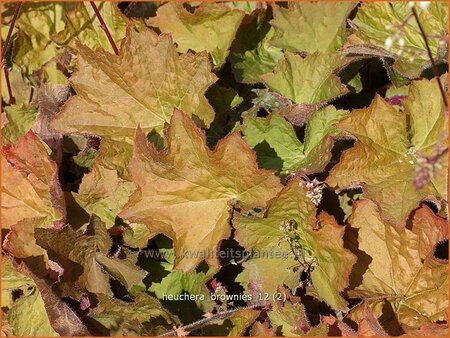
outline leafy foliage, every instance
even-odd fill
[[[152,144],[148,142],[140,129],[137,130],[133,159],[130,164],[130,170],[134,181],[138,188],[120,213],[121,217],[132,222],[145,223],[154,233],[162,233],[174,240],[175,260],[175,267],[190,272],[202,259],[201,252],[211,266],[218,267],[217,259],[209,256],[208,251],[215,252],[219,242],[230,235],[230,228],[228,222],[231,206],[238,205],[243,208],[264,207],[267,201],[277,193],[280,188],[279,179],[271,172],[258,170],[254,156],[249,147],[237,133],[230,134],[211,152],[207,147],[202,133],[182,111],[175,111],[167,133],[167,151],[158,153]],[[189,252],[198,257],[189,258]],[[184,255],[182,249],[188,252]]]
[[[76,41],[83,41],[83,45],[87,46],[92,49],[102,47],[111,52],[113,52],[107,38],[103,32],[101,26],[96,23],[94,10],[89,3],[85,2],[77,3],[64,13],[64,28],[51,38],[57,45],[68,46],[72,48],[76,48]],[[99,9],[104,16],[105,22],[115,42],[119,43],[121,39],[125,36],[128,19],[123,15],[115,4],[108,2],[99,3]]]
[[[339,294],[347,285],[348,278],[352,266],[355,261],[354,256],[343,248],[342,241],[343,229],[335,223],[333,217],[323,213],[316,219],[316,208],[306,195],[307,188],[302,186],[300,180],[292,180],[278,196],[271,202],[264,219],[237,215],[234,218],[233,223],[236,229],[236,240],[246,248],[261,251],[261,258],[249,259],[244,265],[248,270],[237,279],[245,278],[245,286],[257,287],[269,293],[275,292],[278,286],[284,284],[294,289],[298,286],[300,273],[312,266],[311,281],[319,296],[334,307],[339,309],[345,307],[345,302]],[[293,244],[289,240],[285,240],[286,235],[283,227],[286,222],[292,223],[296,234],[294,240],[299,249],[292,250]],[[283,264],[276,264],[273,260],[279,260],[279,257],[264,257],[263,252],[269,253],[278,247],[281,255],[290,258],[284,260]],[[267,270],[276,268],[277,274],[269,273]],[[290,254],[293,250],[294,257]]]
[[[436,90],[436,80],[422,80],[411,84],[408,96],[404,103],[404,108],[401,112],[377,95],[367,109],[355,110],[349,118],[339,123],[339,127],[357,137],[358,141],[355,146],[344,153],[340,162],[332,171],[326,182],[332,186],[344,187],[353,185],[359,182],[365,185],[367,195],[379,203],[386,216],[399,224],[403,224],[412,210],[416,207],[419,201],[431,195],[438,200],[445,199],[447,163],[446,157],[438,158],[433,165],[432,176],[428,182],[418,188],[414,181],[415,167],[421,164],[421,156],[429,156],[439,148],[445,148],[448,144],[443,132],[448,123],[442,98]],[[427,97],[426,106],[423,101]],[[386,122],[390,127],[386,129]]]
[[[361,2],[189,2],[123,2],[5,3],[2,9],[2,40],[5,53],[2,86],[2,335],[7,336],[242,336],[353,336],[446,335],[448,331],[448,110],[447,103],[448,5],[443,2]]]
[[[320,172],[324,169],[331,157],[331,150],[333,143],[331,136],[336,136],[339,132],[332,125],[347,115],[347,112],[342,110],[338,111],[331,105],[314,113],[309,120],[308,124],[305,131],[305,138],[303,143],[298,140],[293,126],[277,113],[272,114],[266,118],[248,116],[244,117],[241,129],[248,143],[256,150],[258,158],[259,165],[264,168],[280,170],[281,175],[302,170],[308,173],[313,173]],[[262,148],[264,142],[268,144],[270,150]],[[275,153],[270,151],[273,149]]]
[[[184,8],[182,3],[178,2],[169,2],[158,9],[156,17],[149,19],[149,24],[160,29],[164,33],[170,33],[178,46],[178,51],[184,53],[190,50],[197,52],[206,50],[209,54],[215,67],[222,66],[229,52],[229,48],[235,36],[240,23],[245,14],[241,11],[237,10],[230,10],[225,4],[200,4],[195,10],[194,15]]]
[[[262,77],[264,82],[268,87],[271,90],[298,104],[307,104],[311,105],[323,104],[347,93],[347,88],[341,83],[339,78],[334,73],[337,68],[341,65],[342,60],[339,54],[316,52],[304,58],[290,52],[286,52],[284,59],[280,60],[272,73],[267,74]]]
[[[430,238],[434,232],[438,236],[443,229],[435,226],[443,221],[433,214],[425,211],[427,209],[419,209],[413,221],[412,230],[407,229],[399,230],[389,223],[382,220],[375,204],[370,201],[361,201],[356,203],[349,222],[352,227],[359,229],[358,234],[359,248],[372,258],[361,284],[348,294],[352,297],[361,297],[367,299],[369,306],[377,307],[376,311],[380,311],[380,303],[386,302],[390,303],[400,323],[407,327],[415,327],[419,325],[445,319],[448,306],[448,278],[447,263],[440,261],[433,256],[434,246],[428,248],[422,243]],[[353,315],[357,316],[358,312]]]
[[[50,159],[47,145],[32,131],[28,131],[27,134],[20,138],[16,145],[7,144],[3,149],[2,164],[2,171],[4,175],[2,179],[2,226],[8,228],[20,221],[31,218],[36,219],[36,224],[45,227],[58,226],[58,222],[64,218],[66,212],[61,189],[58,182],[58,169],[56,163]]]
[[[237,33],[235,41],[233,43],[231,53],[229,59],[233,68],[233,72],[237,80],[244,83],[256,83],[261,82],[261,75],[270,72],[276,65],[279,59],[283,58],[283,53],[282,49],[270,45],[270,40],[273,35],[274,30],[269,23],[268,19],[271,13],[269,10],[255,10],[252,14],[245,17]]]
[[[148,29],[140,33],[130,26],[127,36],[123,42],[121,52],[117,57],[103,50],[94,51],[83,45],[79,44],[78,61],[79,71],[70,78],[71,84],[78,94],[70,99],[52,123],[53,128],[66,132],[75,132],[92,134],[118,141],[131,143],[138,123],[145,132],[150,132],[155,129],[160,133],[175,107],[197,116],[208,125],[213,121],[214,112],[203,94],[207,87],[216,79],[210,71],[207,55],[202,53],[196,55],[189,53],[179,56],[169,35],[157,35]],[[112,112],[119,110],[121,118]],[[155,60],[147,65],[146,60]],[[96,93],[95,98],[91,98],[92,93]],[[125,125],[120,121],[126,121]]]
[[[409,78],[417,78],[425,68],[430,67],[430,61],[427,54],[426,46],[417,22],[407,19],[410,15],[410,4],[400,2],[390,3],[376,4],[366,3],[361,6],[353,22],[356,27],[355,33],[348,40],[349,50],[364,54],[368,53],[395,59],[394,68],[400,73]],[[448,19],[448,7],[447,3],[431,2],[428,6],[418,7],[417,11],[424,30],[429,36],[428,41],[431,52],[436,61],[446,62],[447,58],[445,42],[441,42],[447,33]],[[372,47],[376,50],[368,52]]]
[[[346,40],[347,33],[345,24],[350,12],[356,3],[348,2],[324,2],[316,4],[307,2],[303,3],[291,2],[286,9],[280,6],[274,6],[274,18],[271,23],[275,30],[274,35],[270,42],[272,45],[280,47],[291,52],[304,52],[313,53],[316,51],[336,51]],[[303,29],[298,29],[299,25]]]

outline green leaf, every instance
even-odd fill
[[[204,335],[211,336],[216,335],[234,337],[239,336],[243,336],[249,326],[253,324],[258,317],[262,311],[247,308],[243,308],[235,311],[225,319],[220,319],[219,315],[217,320],[213,320],[209,326],[202,327],[202,334]]]
[[[244,335],[248,327],[257,319],[261,312],[257,310],[247,309],[240,309],[233,314],[229,319],[232,324],[232,329],[229,331],[228,336],[232,337]]]
[[[446,199],[446,186],[447,154],[443,153],[430,168],[428,180],[423,180],[423,186],[416,186],[421,178],[420,171],[430,158],[438,154],[447,147],[445,127],[448,123],[443,102],[436,79],[429,81],[425,79],[411,83],[408,97],[404,102],[403,111],[399,111],[377,95],[368,108],[354,110],[351,116],[337,124],[340,129],[355,136],[357,141],[354,147],[344,152],[339,163],[332,170],[326,182],[331,186],[343,189],[359,185],[363,187],[364,195],[376,201],[380,206],[385,217],[399,225],[404,225],[411,211],[416,208],[421,200],[434,196],[438,202]]]
[[[337,309],[345,309],[346,301],[341,297],[340,293],[348,284],[349,275],[356,258],[344,248],[342,237],[345,229],[336,224],[333,217],[325,213],[316,218],[316,208],[306,195],[307,189],[301,183],[299,179],[292,179],[275,199],[271,201],[267,211],[263,218],[236,214],[233,219],[233,225],[236,229],[235,239],[249,251],[254,250],[254,257],[243,263],[244,272],[238,276],[238,281],[248,290],[254,289],[271,294],[276,291],[278,286],[283,284],[294,290],[299,286],[299,279],[303,268],[294,257],[290,246],[284,238],[284,234],[280,227],[283,222],[293,222],[297,225],[295,231],[298,237],[298,244],[301,248],[306,262],[316,262],[317,266],[311,271],[311,280],[318,294],[327,304]],[[313,230],[317,225],[320,230]]]
[[[339,133],[332,125],[347,116],[348,112],[341,110],[337,111],[332,105],[313,113],[307,125],[304,143],[299,141],[292,125],[277,113],[272,113],[268,118],[253,117],[249,116],[244,118],[241,129],[247,141],[250,145],[257,152],[259,165],[264,168],[280,170],[282,176],[284,175],[301,170],[308,173],[313,173],[322,171],[331,158],[331,149],[333,145],[332,137]],[[271,148],[263,148],[265,143]]]
[[[119,177],[116,170],[107,169],[97,162],[95,162],[90,172],[84,176],[80,185],[78,193],[71,193],[78,204],[82,207],[90,214],[96,214],[105,224],[108,229],[115,225],[117,215],[127,201],[130,195],[134,192],[135,188],[134,184]]]
[[[431,64],[427,52],[425,43],[415,18],[411,16],[411,10],[409,3],[403,2],[379,2],[362,4],[352,22],[356,30],[347,43],[348,52],[359,54],[370,54],[393,58],[395,60],[394,69],[409,78],[417,78],[425,68],[429,68]],[[448,34],[448,4],[444,2],[431,2],[429,6],[425,9],[415,6],[422,26],[425,32],[433,58],[439,63],[443,62],[447,63],[447,56],[448,42],[444,39]]]
[[[273,303],[272,308],[268,313],[269,318],[272,326],[278,330],[284,336],[314,336],[318,335],[323,336],[327,336],[328,330],[326,326],[322,324],[316,327],[311,326],[308,319],[305,307],[301,302],[300,298],[287,294],[287,290],[280,289],[279,292],[287,296],[287,301],[277,301]]]
[[[338,194],[339,204],[340,208],[343,210],[344,214],[344,220],[345,222],[350,215],[351,215],[352,211],[352,206],[355,200],[361,199],[362,193],[355,189],[353,190],[349,190],[343,191]]]
[[[245,17],[239,29],[232,47],[229,59],[232,65],[233,72],[237,81],[245,83],[256,83],[261,82],[261,75],[272,71],[275,67],[278,61],[283,57],[282,49],[269,45],[269,41],[273,34],[273,30],[268,22],[268,17],[271,13],[266,10],[258,9],[251,14]]]
[[[251,14],[255,9],[260,8],[264,8],[266,4],[257,2],[249,1],[228,1],[223,3],[230,7],[228,8],[234,9],[238,9],[243,11],[248,14]]]
[[[2,128],[2,144],[5,145],[9,143],[15,144],[22,137],[33,127],[36,118],[37,110],[33,107],[29,105],[25,104],[17,105],[8,106],[4,108],[5,116],[3,117],[7,121]]]
[[[88,315],[107,329],[107,334],[114,336],[120,335],[125,336],[154,336],[159,335],[167,331],[180,322],[177,318],[166,311],[159,302],[158,300],[145,293],[139,293],[134,302],[125,302],[104,296],[106,295],[99,295],[99,306]]]
[[[324,149],[331,151],[332,144],[330,136],[336,136],[342,133],[334,126],[335,124],[349,115],[349,112],[345,110],[338,110],[333,106],[331,105],[313,113],[307,124],[305,133],[304,152],[309,159],[307,166],[324,168],[328,161],[323,164]],[[315,169],[319,171],[321,169]]]
[[[210,71],[209,63],[204,53],[178,55],[170,37],[165,34],[158,36],[149,29],[139,33],[131,26],[122,44],[119,57],[101,49],[94,51],[82,45],[78,46],[78,61],[79,71],[72,75],[70,81],[77,94],[69,99],[62,110],[52,122],[52,128],[67,133],[77,132],[98,135],[104,139],[132,144],[135,131],[139,124],[145,133],[155,130],[160,133],[172,115],[174,108],[180,108],[197,117],[208,126],[214,118],[214,112],[204,96],[207,87],[215,81],[215,77]]]
[[[64,28],[51,38],[57,44],[63,46],[68,46],[76,50],[76,41],[82,41],[83,45],[87,46],[93,50],[100,47],[110,52],[113,52],[111,45],[98,22],[95,14],[90,3],[86,2],[74,3],[72,8],[64,14]],[[126,30],[129,20],[126,16],[121,13],[116,3],[110,2],[96,2],[97,7],[105,23],[108,30],[117,46],[119,46],[121,41],[125,36]]]
[[[273,45],[284,49],[291,52],[304,52],[313,53],[317,51],[325,52],[328,51],[337,51],[347,39],[346,24],[347,18],[351,11],[355,6],[355,2],[322,2],[290,2],[287,9],[277,5],[273,5],[274,19],[270,22],[276,32],[270,42]]]
[[[197,299],[195,302],[199,308],[204,311],[211,311],[216,303],[210,300],[210,293],[206,285],[206,284],[213,276],[217,271],[210,269],[206,272],[192,272],[188,273],[178,270],[173,270],[158,283],[153,283],[149,289],[149,291],[154,292],[159,299],[163,299],[163,295],[171,295],[176,296],[185,293],[192,295],[202,295],[205,300]]]
[[[286,52],[284,58],[279,61],[273,73],[269,73],[262,76],[263,81],[270,89],[298,104],[318,106],[323,105],[347,93],[348,89],[343,85],[335,74],[336,69],[342,64],[342,57],[336,53],[324,53],[316,52],[304,58],[290,52]]]
[[[217,114],[223,114],[235,109],[243,102],[243,98],[239,96],[239,94],[233,88],[221,87],[217,83],[213,85],[208,89],[207,96],[208,100],[214,109]]]
[[[139,248],[143,249],[147,246],[148,242],[154,235],[150,231],[146,225],[140,224],[130,223],[129,227],[125,228],[123,235],[124,245],[128,246],[132,248]]]
[[[9,77],[10,83],[15,100],[16,106],[21,106],[29,104],[31,102],[33,91],[31,84],[27,82],[20,71],[19,67],[13,65],[12,68],[9,68]],[[6,81],[5,76],[1,76],[1,80],[2,98],[4,102],[9,102],[9,95]]]
[[[47,315],[42,298],[38,292],[33,293],[35,294],[17,300],[9,312],[9,319],[15,336],[59,336],[57,332],[52,328]]]
[[[58,60],[58,56],[59,57],[63,58],[68,56],[61,56],[65,54],[60,54],[53,58],[44,65],[40,70],[38,74],[41,76],[41,81],[45,83],[57,84],[62,85],[68,85],[68,80],[65,74],[61,70],[61,64]]]
[[[230,10],[229,7],[221,3],[202,3],[197,7],[195,7],[192,13],[185,9],[182,3],[174,2],[169,2],[158,8],[157,16],[147,20],[149,26],[158,27],[161,32],[166,33],[170,33],[177,44],[179,52],[184,53],[190,50],[196,52],[207,51],[210,55],[215,68],[221,67],[225,61],[229,53],[229,49],[245,13],[239,10]]]
[[[58,48],[51,40],[52,36],[64,28],[64,13],[72,7],[73,3],[47,3],[29,2],[24,4],[21,8],[20,14],[16,22],[16,26],[18,29],[17,36],[14,42],[12,54],[14,63],[20,66],[25,72],[29,76],[36,70],[55,57],[58,53]]]
[[[257,153],[259,165],[263,168],[281,170],[281,174],[286,175],[289,171],[293,171],[304,158],[303,152],[304,148],[303,144],[298,139],[294,129],[290,123],[286,121],[283,117],[276,113],[272,113],[269,117],[265,118],[248,116],[243,119],[243,123],[241,128],[246,140],[249,144]],[[259,150],[265,141],[274,152]]]
[[[87,150],[83,151],[82,151],[75,156],[71,157],[75,165],[79,167],[83,170],[89,171],[91,170],[96,158],[98,151],[92,148],[88,148]]]
[[[38,288],[33,280],[20,272],[20,269],[15,268],[10,259],[4,258],[2,262],[2,316],[5,316],[5,310],[7,315],[7,320],[14,336],[59,336],[57,332],[52,327],[46,311],[45,305]],[[13,293],[20,290],[23,294],[17,298],[13,297]]]
[[[101,253],[96,253],[95,259],[99,264],[103,266],[108,273],[114,278],[118,280],[131,294],[135,294],[135,290],[140,289],[145,290],[145,286],[143,280],[147,273],[144,271],[139,269],[135,264],[136,262],[130,259],[110,258]]]

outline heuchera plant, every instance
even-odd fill
[[[2,120],[1,198],[2,246],[1,280],[2,336],[184,336],[188,335],[243,336],[348,336],[446,335],[448,330],[448,226],[447,222],[448,122],[447,92],[448,52],[448,5],[444,2],[317,2],[117,2],[28,2],[2,3]]]

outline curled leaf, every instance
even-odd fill
[[[2,167],[2,221],[3,227],[8,228],[22,220],[29,219],[35,219],[35,226],[45,227],[60,226],[65,216],[65,203],[59,181],[56,163],[51,160],[46,146],[34,132],[29,131],[25,136],[21,137],[15,146],[9,145],[3,148]]]

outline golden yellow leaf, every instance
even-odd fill
[[[207,127],[214,120],[214,112],[204,95],[205,91],[217,78],[211,73],[208,59],[206,53],[179,55],[169,35],[163,34],[159,36],[149,30],[138,32],[130,25],[122,43],[119,57],[102,49],[92,50],[82,45],[78,45],[78,71],[70,78],[70,82],[77,94],[68,101],[61,112],[54,119],[52,127],[62,132],[94,134],[106,139],[131,143],[138,124],[146,134],[154,130],[161,132],[165,124],[169,122],[174,108],[178,108],[198,117]]]
[[[47,147],[34,132],[29,131],[26,135],[20,138],[16,145],[8,145],[3,148],[2,165],[2,227],[7,228],[25,219],[34,219],[36,227],[44,227],[59,226],[65,215],[65,202],[59,182],[57,165],[50,158]]]
[[[355,289],[347,291],[350,297],[366,299],[368,303],[373,309],[377,317],[381,316],[381,307],[384,302],[390,303],[398,321],[402,326],[410,328],[418,328],[423,324],[447,319],[448,299],[448,262],[436,259],[433,255],[434,248],[428,248],[425,259],[420,258],[424,253],[420,243],[423,236],[416,234],[418,227],[424,234],[424,230],[431,231],[435,224],[429,221],[425,222],[420,218],[415,218],[412,227],[412,231],[406,228],[400,230],[388,222],[383,220],[378,207],[370,200],[355,201],[353,212],[349,219],[350,225],[358,230],[358,249],[370,256],[371,260],[362,278],[362,282]],[[358,271],[358,262],[355,267]]]
[[[186,114],[180,111],[175,111],[166,135],[167,149],[159,152],[147,140],[140,129],[136,134],[133,158],[130,165],[130,170],[133,180],[138,188],[132,195],[119,216],[131,222],[146,224],[152,232],[161,233],[173,239],[175,254],[175,268],[190,271],[204,259],[212,266],[218,267],[218,260],[215,254],[221,240],[228,238],[231,232],[229,220],[233,206],[239,206],[244,208],[261,207],[281,189],[279,179],[270,171],[258,169],[255,154],[238,133],[231,133],[219,143],[214,151],[210,151],[205,143],[205,137],[203,133]]]

